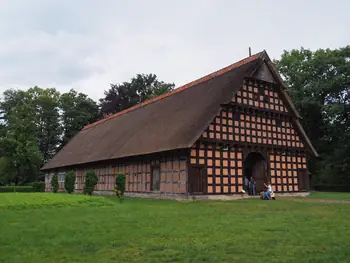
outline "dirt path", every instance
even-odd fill
[[[318,199],[314,199],[298,198],[287,198],[287,200],[298,201],[303,202],[320,203],[333,203],[346,204],[350,204],[350,200],[334,200]]]

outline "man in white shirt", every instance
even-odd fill
[[[264,183],[264,185],[267,189],[264,195],[264,199],[271,200],[272,187],[269,181],[267,185]]]

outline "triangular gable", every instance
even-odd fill
[[[202,134],[202,138],[223,140],[252,143],[293,147],[301,149],[306,145],[311,152],[316,156],[318,155],[298,120],[299,116],[289,96],[284,90],[284,86],[278,73],[271,64],[265,51],[261,57],[260,66],[253,72],[245,80],[242,86],[236,93],[232,99],[231,103],[247,107],[253,107],[258,109],[271,111],[283,114],[291,113],[293,117],[291,121],[287,119],[280,121],[262,117],[246,116],[243,114],[224,109],[219,112],[207,128]],[[240,132],[240,129],[244,129],[245,133],[243,136]]]
[[[253,79],[246,79],[243,84],[242,88],[239,89],[236,94],[231,101],[238,104],[245,106],[251,106],[259,109],[266,110],[274,111],[284,113],[288,112],[286,105],[279,94],[278,85],[274,85],[273,83],[269,84],[260,81],[252,78]]]
[[[293,115],[294,113],[295,118],[293,118],[294,124],[299,132],[301,136],[306,143],[309,149],[310,149],[314,156],[318,157],[319,156],[316,150],[313,146],[311,142],[301,124],[299,120],[301,117],[287,92],[287,87],[282,78],[275,67],[271,61],[265,50],[262,53],[262,60],[266,62],[266,64],[275,78],[278,84],[281,85],[280,94],[290,109]]]
[[[282,119],[269,117],[262,113],[267,110],[287,116],[288,111],[275,89],[275,85],[267,85],[256,80],[250,79],[245,79],[244,83],[232,100],[231,104],[238,107],[245,108],[249,107],[261,110],[261,114],[255,115],[246,114],[230,107],[224,107],[213,120],[206,130],[202,133],[202,138],[214,139],[222,141],[264,145],[303,149],[305,146],[296,127],[289,118]]]
[[[267,82],[273,83],[277,83],[276,79],[275,78],[271,72],[266,62],[263,62],[261,66],[259,68],[253,75],[252,77],[255,79],[258,79]]]

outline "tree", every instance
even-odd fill
[[[10,89],[5,91],[0,101],[0,184],[14,183],[19,184],[37,179],[40,172],[40,166],[52,158],[55,153],[61,148],[86,125],[99,120],[103,113],[112,113],[124,109],[173,89],[174,85],[158,81],[156,75],[143,75],[139,74],[129,82],[118,85],[112,85],[110,90],[106,94],[106,98],[100,101],[103,109],[101,113],[97,104],[85,94],[72,90],[66,93],[60,94],[55,88],[45,89],[36,86],[25,90]]]
[[[30,97],[35,108],[35,120],[34,120],[36,127],[36,137],[39,149],[43,156],[44,161],[51,159],[56,152],[60,142],[60,137],[62,130],[59,120],[59,102],[60,94],[54,88],[48,89],[43,89],[36,86],[34,88],[30,88],[27,92],[29,97]]]
[[[74,172],[72,171],[68,172],[65,176],[65,180],[64,185],[66,191],[70,194],[74,191],[75,186],[76,176]]]
[[[152,98],[163,94],[173,90],[175,85],[172,83],[167,83],[158,80],[156,74],[137,74],[136,77],[133,77],[130,82],[124,82],[120,84],[111,84],[109,90],[105,92],[105,97],[100,100],[100,110],[103,115],[116,113]]]
[[[86,95],[82,93],[78,93],[74,90],[70,90],[69,92],[61,95],[60,100],[60,108],[62,112],[61,117],[61,121],[63,130],[63,134],[60,147],[61,148],[73,137],[86,125],[93,122],[97,121],[100,117],[98,106],[95,102]]]
[[[4,92],[4,98],[0,105],[0,110],[2,114],[2,119],[4,123],[2,129],[5,129],[11,115],[12,114],[16,113],[19,106],[25,103],[28,110],[26,118],[22,120],[27,121],[29,117],[32,123],[36,128],[34,133],[39,149],[42,154],[44,161],[50,159],[55,153],[60,140],[61,129],[59,121],[59,113],[58,104],[60,94],[54,89],[42,89],[38,87],[33,87],[26,91],[10,89]],[[33,114],[30,117],[29,114]]]
[[[4,137],[6,133],[6,126],[4,124],[0,123],[0,138]]]
[[[41,154],[38,149],[35,136],[36,129],[34,121],[35,115],[33,108],[28,98],[26,98],[17,101],[9,111],[5,113],[6,117],[6,131],[3,137],[0,138],[1,159],[0,164],[0,173],[3,183],[15,183],[16,185],[31,181],[35,179],[39,171],[39,167],[42,162]]]
[[[94,188],[98,182],[98,177],[95,172],[96,171],[91,170],[89,171],[87,171],[85,179],[84,194],[92,195]]]
[[[125,174],[121,173],[117,173],[116,176],[116,183],[115,190],[116,194],[120,201],[120,202],[122,201],[122,197],[124,194],[125,190],[126,178]]]
[[[338,184],[350,184],[350,46],[338,49],[320,49],[313,52],[303,48],[299,50],[284,51],[280,60],[275,62],[278,69],[284,78],[294,102],[302,117],[301,121],[316,148],[321,156],[320,160],[313,162],[313,168],[319,182]]]
[[[57,193],[59,189],[58,176],[59,175],[55,174],[52,176],[51,183],[50,181],[52,188],[53,192],[56,193]]]

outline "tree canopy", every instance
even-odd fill
[[[302,117],[301,121],[307,133],[321,156],[320,160],[313,160],[312,170],[316,175],[317,181],[321,183],[342,184],[350,184],[350,46],[338,49],[321,49],[314,51],[302,48],[298,50],[284,51],[280,60],[275,61],[278,69],[284,78],[294,103],[299,111]]]
[[[95,101],[94,101],[85,94],[79,93],[72,89],[67,93],[61,94],[59,101],[59,105],[61,112],[61,127],[63,131],[61,142],[59,148],[63,147],[66,143],[80,131],[84,126],[88,124],[96,121],[100,119],[101,114],[100,114],[98,106]]]
[[[60,94],[55,88],[44,89],[37,87],[33,87],[25,91],[12,89],[6,90],[3,94],[3,98],[0,102],[0,112],[1,116],[0,125],[0,183],[4,184],[11,183],[20,184],[35,180],[39,173],[39,169],[42,164],[52,158],[55,153],[72,137],[85,125],[97,120],[99,116],[99,112],[97,104],[86,95],[72,90],[67,93]]]
[[[105,97],[100,99],[100,106],[101,114],[112,114],[116,113],[152,98],[168,92],[174,89],[174,83],[167,83],[158,80],[156,74],[137,74],[136,77],[133,77],[130,82],[124,82],[120,84],[111,84],[109,90],[105,91]]]
[[[128,82],[120,84],[112,84],[110,89],[105,92],[105,97],[100,100],[100,106],[85,94],[76,91],[72,89],[68,92],[62,94],[54,88],[41,88],[36,86],[25,90],[9,89],[4,91],[0,104],[0,184],[6,184],[10,183],[21,184],[35,180],[38,176],[41,165],[49,160],[73,137],[86,125],[102,118],[104,114],[109,114],[117,112],[174,89],[174,85],[158,80],[155,74],[139,74]]]

